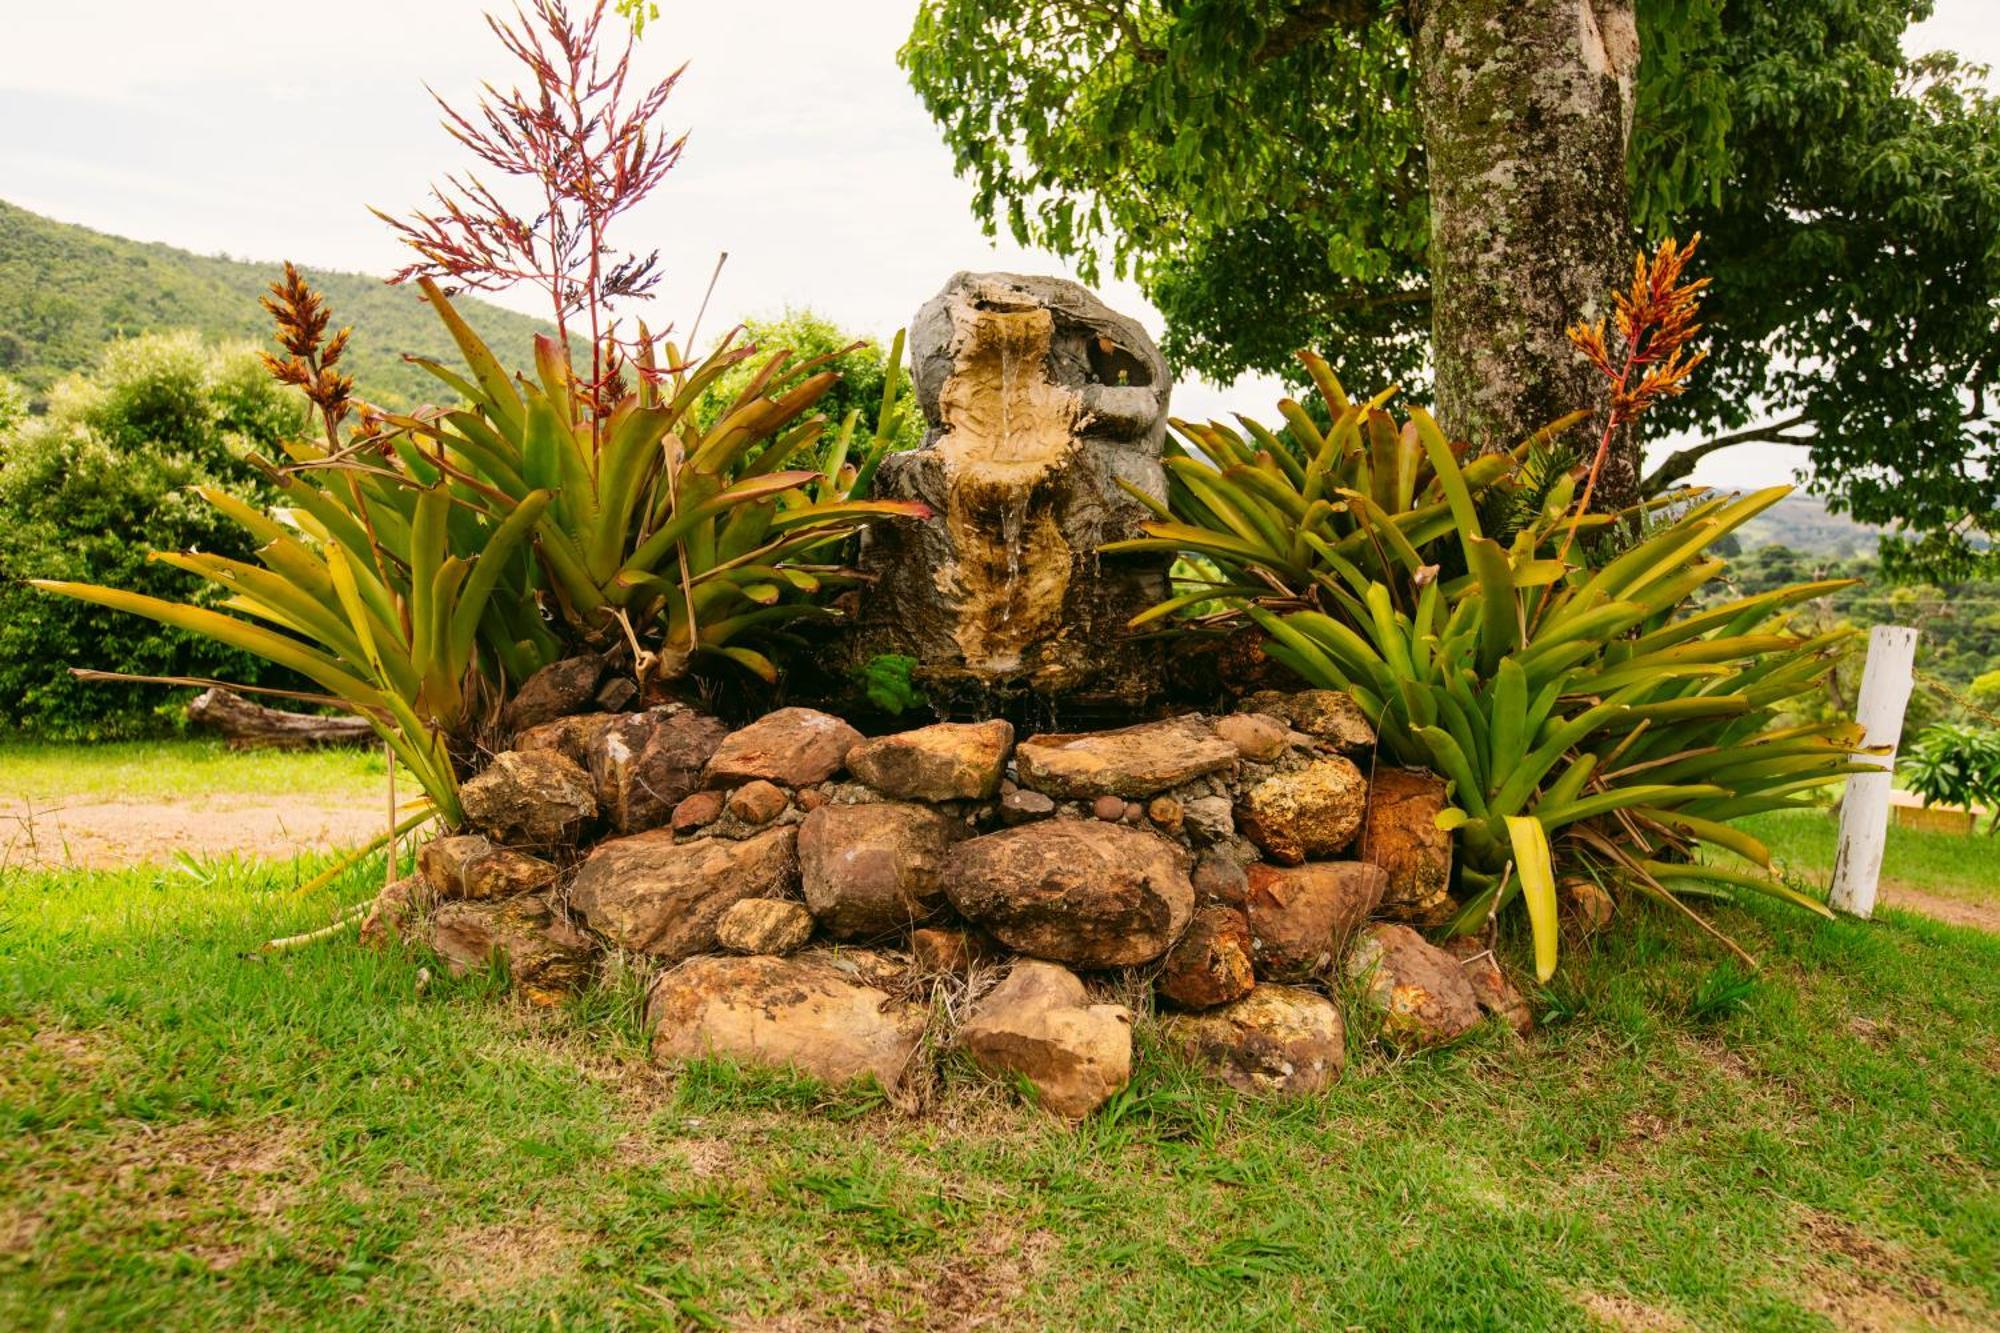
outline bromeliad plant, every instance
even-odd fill
[[[1685,908],[1682,898],[1746,888],[1826,911],[1770,874],[1770,852],[1730,821],[1803,801],[1807,792],[1851,773],[1860,731],[1850,723],[1786,724],[1785,708],[1830,672],[1841,635],[1788,633],[1788,611],[1843,584],[1803,584],[1699,610],[1693,597],[1723,571],[1712,546],[1787,493],[1784,486],[1733,499],[1682,493],[1642,539],[1600,563],[1570,558],[1576,534],[1647,516],[1586,513],[1574,498],[1576,478],[1551,460],[1568,417],[1510,454],[1464,459],[1420,408],[1399,428],[1383,409],[1390,395],[1354,404],[1318,358],[1303,358],[1333,420],[1322,432],[1296,403],[1284,404],[1284,434],[1251,428],[1255,449],[1222,427],[1178,427],[1203,456],[1183,450],[1170,461],[1170,501],[1145,537],[1121,548],[1194,552],[1223,572],[1219,580],[1140,616],[1151,622],[1197,600],[1225,598],[1206,623],[1248,619],[1265,632],[1269,654],[1315,685],[1349,691],[1375,722],[1387,758],[1441,773],[1454,801],[1441,822],[1454,830],[1460,908],[1450,928],[1473,932],[1518,896],[1526,904],[1541,978],[1557,964],[1559,880],[1609,880]],[[1694,321],[1683,317],[1665,339],[1640,304],[1620,330],[1639,350],[1617,366],[1636,384],[1655,363],[1676,371],[1653,396],[1675,391]],[[1674,251],[1670,281],[1643,264],[1635,290],[1690,303]],[[1701,843],[1747,858],[1756,869],[1742,870],[1698,858]]]
[[[843,565],[851,537],[870,521],[928,515],[923,505],[863,499],[903,408],[898,334],[874,439],[857,442],[851,413],[819,467],[801,468],[829,424],[811,411],[837,377],[779,352],[763,360],[725,412],[703,425],[693,409],[711,383],[759,353],[730,337],[695,359],[643,328],[624,338],[609,306],[655,285],[654,259],[611,252],[604,230],[663,178],[681,148],[651,132],[674,77],[627,100],[631,42],[613,59],[598,48],[604,0],[574,16],[556,0],[540,0],[517,26],[491,25],[530,74],[530,91],[493,92],[474,117],[446,109],[448,129],[488,164],[532,183],[537,207],[517,213],[477,179],[447,185],[439,212],[396,225],[421,258],[397,278],[416,280],[461,353],[463,371],[423,360],[457,403],[396,415],[361,404],[340,366],[351,330],[333,332],[324,302],[289,265],[268,301],[285,355],[266,358],[271,372],[314,404],[320,437],[287,442],[285,460],[253,459],[282,493],[285,505],[266,514],[218,492],[206,497],[256,538],[258,564],[193,553],[159,556],[229,590],[222,612],[81,584],[43,584],[51,591],[133,612],[229,643],[298,672],[326,693],[301,695],[366,717],[420,782],[447,824],[459,823],[458,779],[470,766],[480,733],[514,686],[538,668],[574,651],[626,650],[641,686],[673,681],[706,653],[774,679],[768,644],[800,617],[829,615],[824,598],[855,577]],[[485,290],[526,281],[549,295],[557,334],[536,339],[532,374],[511,373],[454,308],[442,281]]]

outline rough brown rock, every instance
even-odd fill
[[[725,737],[708,762],[703,785],[724,788],[759,778],[793,788],[819,783],[841,770],[850,751],[863,739],[858,731],[838,717],[809,708],[792,707],[776,710]]]
[[[1157,958],[1179,937],[1193,914],[1193,890],[1186,874],[1184,852],[1155,833],[1091,821],[1058,818],[993,833],[958,844],[947,859],[944,885],[953,905],[967,919],[1019,952],[1088,969],[1135,965]]]
[[[1171,1014],[1163,1020],[1163,1033],[1187,1058],[1243,1092],[1295,1097],[1321,1091],[1338,1079],[1345,1064],[1345,1032],[1339,1009],[1323,995],[1296,987],[1263,983],[1236,1002],[1198,1014]]]
[[[728,732],[725,722],[679,705],[668,705],[624,716],[600,730],[591,743],[589,764],[600,803],[614,832],[635,833],[667,824],[676,805],[700,787],[704,766]]]
[[[1576,932],[1586,935],[1602,930],[1609,926],[1615,914],[1615,903],[1609,893],[1594,881],[1580,877],[1563,880],[1559,886],[1558,901],[1559,914],[1565,925]]]
[[[1012,826],[1045,818],[1053,814],[1055,809],[1054,801],[1042,793],[1023,790],[1017,790],[1002,797],[1000,804],[1000,816],[1003,823]]]
[[[991,799],[997,794],[1015,734],[1011,723],[1000,719],[977,723],[940,723],[862,742],[847,754],[847,768],[856,779],[894,799],[932,801]]]
[[[1503,1020],[1517,1035],[1525,1036],[1532,1032],[1534,1025],[1533,1013],[1527,1001],[1509,979],[1492,948],[1488,944],[1470,936],[1458,936],[1444,941],[1443,950],[1459,962],[1483,1012]]]
[[[1357,767],[1344,757],[1326,756],[1295,770],[1278,773],[1258,781],[1242,794],[1235,809],[1236,824],[1273,859],[1288,864],[1336,854],[1348,847],[1359,829],[1366,802],[1366,783]]]
[[[1481,1012],[1477,997],[1457,959],[1428,943],[1409,926],[1383,923],[1370,927],[1357,941],[1347,963],[1348,973],[1366,985],[1369,999],[1382,1018],[1381,1037],[1391,1046],[1406,1050],[1440,1046],[1456,1040],[1479,1025]]]
[[[571,889],[571,903],[591,927],[617,947],[675,961],[717,947],[716,927],[725,911],[739,899],[788,897],[797,882],[796,830],[782,826],[740,841],[708,837],[679,843],[667,829],[599,842],[579,869]]]
[[[941,876],[950,846],[970,834],[963,822],[921,806],[887,802],[850,805],[826,805],[810,813],[799,827],[798,851],[805,898],[814,916],[829,933],[839,939],[869,939],[902,930],[935,914],[945,904]]]
[[[1126,803],[1122,798],[1111,795],[1097,797],[1092,806],[1092,812],[1097,819],[1109,822],[1119,822],[1125,817]]]
[[[1379,901],[1387,878],[1381,868],[1365,862],[1317,862],[1295,867],[1278,867],[1260,863],[1248,867],[1246,905],[1258,976],[1266,979],[1297,982],[1320,978],[1332,973],[1350,937],[1367,919]]]
[[[990,939],[977,932],[944,927],[922,927],[910,932],[909,950],[917,971],[928,973],[966,973],[976,964],[993,960],[999,952]]]
[[[724,912],[717,925],[717,940],[721,948],[733,953],[751,955],[765,954],[778,955],[789,954],[803,947],[810,938],[814,927],[813,917],[803,905],[794,901],[757,898],[737,900]]]
[[[1360,847],[1362,858],[1382,866],[1389,877],[1379,910],[1385,916],[1427,927],[1440,925],[1454,913],[1456,906],[1448,893],[1453,852],[1450,832],[1437,829],[1436,818],[1447,802],[1444,780],[1430,773],[1377,764],[1372,777]]]
[[[1223,852],[1212,849],[1197,856],[1190,876],[1200,904],[1220,904],[1241,909],[1246,905],[1249,885],[1243,862]]]
[[[1147,805],[1145,814],[1155,825],[1168,834],[1177,834],[1183,825],[1185,814],[1182,804],[1173,797],[1155,797]]]
[[[1308,689],[1289,693],[1271,690],[1259,691],[1244,699],[1241,704],[1245,711],[1261,713],[1278,718],[1295,730],[1315,738],[1341,753],[1354,756],[1370,751],[1376,743],[1375,732],[1359,705],[1342,690]]]
[[[674,807],[669,822],[673,831],[686,834],[707,826],[720,818],[724,808],[724,795],[714,791],[700,791],[687,796]]]
[[[589,938],[573,927],[551,903],[547,894],[538,892],[499,901],[443,903],[431,917],[429,943],[456,976],[485,967],[496,955],[503,958],[514,985],[536,1004],[553,1004],[588,980],[594,965],[594,948]]]
[[[591,706],[604,669],[603,660],[591,655],[582,655],[551,663],[527,677],[503,710],[502,727],[511,735],[567,715],[580,712]]]
[[[769,1067],[793,1068],[829,1083],[871,1078],[891,1093],[901,1086],[926,1028],[926,1009],[894,999],[870,982],[887,969],[855,950],[834,954],[816,951],[785,957],[697,957],[657,978],[649,995],[646,1017],[654,1029],[652,1050],[656,1061],[671,1062],[718,1056]]]
[[[1168,952],[1156,983],[1157,992],[1171,1003],[1185,1009],[1206,1009],[1238,999],[1255,987],[1252,938],[1246,916],[1235,908],[1211,905],[1197,910],[1186,932]]]
[[[413,876],[390,882],[375,897],[359,927],[359,941],[370,947],[382,947],[392,940],[406,938],[419,919],[427,891],[420,878]]]
[[[1234,745],[1241,757],[1252,761],[1265,762],[1276,758],[1286,750],[1290,729],[1280,720],[1261,713],[1247,712],[1227,715],[1215,723],[1215,734]]]
[[[789,799],[783,789],[768,781],[757,780],[745,784],[732,793],[727,802],[727,808],[730,813],[747,824],[756,825],[767,824],[783,812],[789,803]]]
[[[1130,1011],[1120,1005],[1091,1003],[1082,981],[1066,968],[1048,962],[1025,960],[1016,963],[1005,979],[977,1003],[960,1033],[961,1042],[977,1063],[990,1071],[1024,1078],[1036,1089],[1038,1105],[1058,1115],[1074,1119],[1086,1116],[1129,1082],[1132,1046]]]
[[[558,870],[553,864],[522,852],[498,846],[479,834],[435,838],[421,846],[417,858],[418,870],[433,895],[444,900],[461,899],[476,900],[504,897],[545,888],[554,882]]]
[[[519,732],[514,736],[512,748],[521,751],[555,750],[587,770],[590,765],[590,748],[602,731],[622,720],[619,716],[599,713],[588,713],[564,716]]]
[[[513,845],[547,847],[572,844],[596,818],[599,809],[589,776],[576,764],[555,750],[501,752],[482,772],[467,780],[461,787],[461,801],[468,823],[498,842]]]
[[[1205,775],[1234,767],[1237,747],[1217,736],[1209,722],[1196,714],[1182,716],[1113,730],[1082,733],[1048,733],[1029,737],[1015,748],[1015,763],[1021,785],[1063,799],[1092,799],[1103,796],[1148,797]]]

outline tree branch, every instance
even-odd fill
[[[1268,34],[1254,56],[1254,62],[1259,64],[1282,58],[1333,27],[1363,27],[1374,21],[1381,8],[1379,0],[1315,0],[1292,13]]]
[[[1808,414],[1800,413],[1790,418],[1712,438],[1699,444],[1675,451],[1647,476],[1642,484],[1642,492],[1648,496],[1659,494],[1688,475],[1702,459],[1723,449],[1746,443],[1764,442],[1794,445],[1809,445],[1815,436],[1787,435],[1785,431],[1809,421]]]

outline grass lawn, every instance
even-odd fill
[[[147,801],[221,794],[350,798],[381,791],[386,759],[379,748],[306,751],[232,751],[220,740],[172,740],[74,745],[0,739],[0,799],[44,804],[61,800],[121,799]]]
[[[1357,1049],[1345,1080],[1323,1099],[1262,1105],[1196,1080],[1142,1037],[1131,1089],[1079,1131],[1048,1123],[951,1065],[926,1118],[910,1118],[867,1095],[702,1066],[672,1077],[645,1062],[631,976],[549,1012],[521,1006],[485,977],[420,981],[421,955],[363,952],[347,940],[257,962],[241,952],[367,894],[364,873],[303,902],[272,873],[228,864],[206,879],[183,870],[11,874],[0,887],[0,1327],[610,1327],[680,1323],[810,1327],[1273,1327],[1991,1327],[2000,1317],[2000,938],[1891,911],[1875,924],[1827,923],[1778,906],[1726,910],[1719,919],[1766,964],[1748,981],[1675,916],[1639,909],[1544,996],[1542,1035],[1523,1045],[1493,1033],[1445,1055],[1391,1062]]]
[[[1908,885],[1934,895],[1972,902],[2000,902],[2000,840],[1980,832],[1968,835],[1909,829],[1891,822],[1882,873],[1885,880]],[[1830,876],[1838,840],[1838,813],[1829,810],[1773,812],[1743,821],[1743,826],[1768,845],[1775,859],[1785,863],[1824,890]]]

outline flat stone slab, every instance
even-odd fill
[[[1014,754],[1021,785],[1056,797],[1076,799],[1116,796],[1131,799],[1151,796],[1200,777],[1234,767],[1238,757],[1237,745],[1217,735],[1207,719],[1192,714],[1109,731],[1038,735],[1021,742]]]

